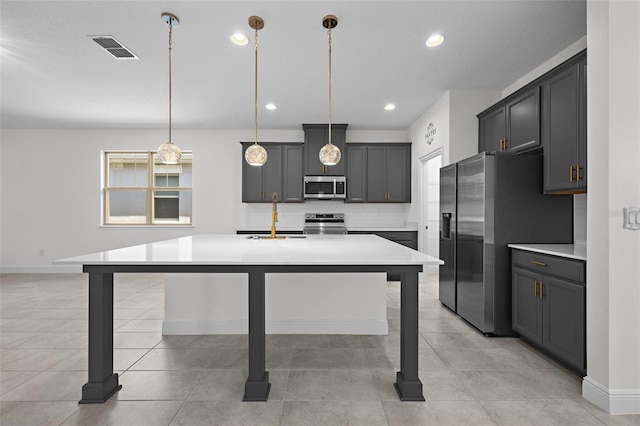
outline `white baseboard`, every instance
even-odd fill
[[[82,265],[46,265],[44,266],[0,266],[0,273],[12,274],[33,273],[82,273]]]
[[[388,325],[387,321],[374,320],[370,321],[344,321],[326,320],[312,321],[304,320],[272,321],[266,320],[266,334],[339,334],[362,335],[388,335]],[[162,335],[189,335],[212,334],[246,334],[248,330],[248,321],[211,321],[199,322],[177,321],[163,321]]]
[[[583,397],[591,402],[603,410],[611,414],[640,414],[640,389],[625,389],[619,390],[613,389],[609,389],[587,376],[583,379],[582,386],[582,391]]]

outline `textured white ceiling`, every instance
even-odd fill
[[[1,6],[1,127],[7,128],[165,128],[168,120],[168,26],[160,19],[163,11],[177,14],[181,24],[173,30],[173,125],[178,128],[253,128],[253,40],[244,48],[231,44],[228,37],[238,30],[253,36],[246,19],[253,14],[263,17],[266,26],[259,34],[259,127],[265,129],[300,129],[300,124],[328,122],[328,71],[327,34],[320,21],[327,14],[337,15],[340,24],[333,31],[333,122],[349,123],[351,129],[405,129],[447,90],[501,90],[586,34],[586,1],[525,1],[187,1],[2,1]],[[113,35],[141,59],[136,61],[117,61],[90,39],[89,35]],[[438,49],[426,49],[424,42],[433,31],[445,34],[446,42]],[[268,112],[262,106],[273,101],[280,108]],[[390,101],[398,106],[390,113],[382,108]]]

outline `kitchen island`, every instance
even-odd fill
[[[248,273],[249,335],[249,376],[245,385],[244,401],[267,401],[270,388],[269,377],[265,367],[265,275],[272,273],[398,273],[401,278],[401,344],[400,369],[396,375],[395,388],[401,400],[423,401],[422,384],[418,376],[418,275],[425,265],[442,265],[440,260],[373,235],[316,235],[303,238],[255,239],[242,235],[197,235],[90,254],[61,260],[56,263],[83,264],[83,271],[89,274],[89,357],[88,382],[83,386],[81,403],[102,403],[119,390],[118,375],[113,372],[113,273],[125,272],[194,273]]]

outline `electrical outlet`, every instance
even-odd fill
[[[43,256],[45,255],[45,251],[44,249],[40,249],[39,252],[39,256]]]
[[[624,207],[623,210],[623,220],[624,218],[623,227],[624,229],[635,230],[640,230],[640,208],[634,207]]]

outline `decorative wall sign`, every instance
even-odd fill
[[[425,142],[430,145],[431,145],[434,140],[436,133],[437,129],[435,125],[431,122],[430,122],[426,130],[424,138],[425,138]]]

